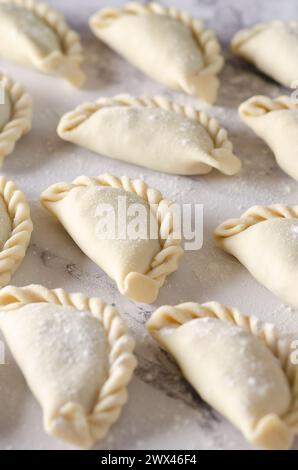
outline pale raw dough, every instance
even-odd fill
[[[59,436],[64,426],[66,432],[71,432],[61,410],[66,403],[79,403],[84,413],[89,415],[97,398],[98,392],[107,378],[108,368],[108,349],[106,339],[101,325],[96,318],[84,312],[78,312],[74,308],[45,303],[35,303],[10,311],[0,314],[0,327],[16,361],[23,373],[31,390],[43,408],[44,424],[47,433]]]
[[[24,65],[31,66],[45,73],[53,73],[64,77],[75,85],[80,86],[83,82],[85,77],[80,68],[80,64],[82,60],[82,52],[80,42],[78,35],[67,26],[62,16],[45,4],[35,2],[35,1],[28,2],[25,0],[0,0],[0,56],[6,59],[11,60]]]
[[[29,244],[33,227],[30,214],[30,208],[25,196],[15,185],[13,181],[7,181],[4,176],[0,176],[0,255],[1,259],[0,268],[0,288],[8,284],[12,276],[22,261],[26,253],[27,248]],[[0,134],[0,144],[1,142],[1,132]]]
[[[41,202],[61,223],[84,253],[103,269],[110,277],[116,281],[119,291],[124,295],[136,301],[147,303],[152,303],[156,298],[160,289],[168,275],[177,269],[179,259],[183,253],[180,238],[175,237],[172,220],[171,201],[163,200],[160,192],[147,186],[143,180],[132,180],[124,176],[120,178],[106,174],[94,178],[80,177],[71,183],[59,183],[48,188],[41,196]]]
[[[298,78],[298,21],[287,22],[275,21],[270,23],[259,24],[249,29],[239,31],[232,40],[231,45],[233,52],[248,61],[252,63],[261,71],[282,84],[288,87],[293,87]]]
[[[90,26],[94,34],[130,62],[152,78],[174,89],[182,90],[188,93],[202,98],[213,103],[216,99],[219,82],[217,75],[223,64],[223,59],[220,53],[220,46],[213,33],[204,29],[202,23],[190,17],[186,20],[186,16],[177,10],[164,7],[155,3],[144,5],[132,2],[119,9],[109,9],[100,11],[91,17]]]
[[[24,8],[19,7],[14,4],[0,4],[0,55],[5,58],[27,65],[34,65],[38,67],[39,62],[45,58],[54,51],[58,51],[62,52],[60,43],[56,33],[43,21],[30,11]]]
[[[255,206],[250,209],[238,219],[229,220],[220,225],[215,231],[215,239],[220,247],[237,258],[250,272],[258,281],[278,296],[285,302],[298,307],[298,292],[297,288],[298,268],[298,206],[289,207],[281,205],[271,206]]]
[[[12,225],[10,217],[7,211],[7,207],[4,201],[2,196],[0,194],[0,250],[2,250],[3,246],[10,236],[12,228]]]
[[[0,90],[0,133],[3,128],[9,121],[11,116],[12,108],[10,99],[6,89],[4,89],[3,96]],[[2,84],[0,79],[0,88]],[[4,102],[2,102],[2,97]]]
[[[298,104],[294,104],[289,97],[285,96],[274,99],[264,96],[254,96],[240,105],[239,110],[240,116],[243,120],[258,136],[264,140],[274,153],[278,164],[287,174],[298,180]]]
[[[264,343],[245,328],[241,328],[232,322],[237,321],[243,325],[249,321],[240,321],[244,316],[239,312],[211,302],[202,306],[192,303],[181,304],[176,307],[160,307],[152,316],[147,325],[148,330],[160,344],[165,349],[175,358],[185,377],[205,401],[225,416],[242,431],[247,440],[259,447],[267,449],[285,449],[291,446],[294,433],[283,420],[286,414],[291,411],[292,393],[288,379],[276,358]],[[218,312],[228,319],[209,318]]]
[[[226,175],[232,175],[238,172],[241,166],[241,162],[233,153],[233,147],[227,136],[227,132],[223,129],[215,119],[211,118],[205,113],[201,113],[194,108],[180,106],[163,97],[147,98],[136,98],[126,95],[122,95],[109,99],[103,98],[94,103],[85,103],[62,117],[58,127],[58,133],[60,137],[66,140],[112,158],[122,160],[163,172],[185,175],[202,174],[209,173],[214,167]]]
[[[127,399],[127,386],[137,362],[132,354],[134,342],[127,333],[127,328],[116,310],[97,298],[89,298],[80,293],[70,294],[61,289],[49,290],[42,286],[32,285],[21,288],[9,286],[0,291],[0,328],[8,345],[32,392],[42,407],[44,427],[48,434],[83,448],[89,448],[99,439],[105,436],[110,427],[118,418]]]
[[[102,218],[98,215],[101,205],[108,204],[115,212],[116,222],[118,218],[118,198],[123,198],[129,208],[129,204],[137,204],[144,208],[149,217],[149,206],[138,196],[121,189],[88,187],[90,188],[74,188],[62,201],[53,205],[51,209],[81,249],[113,279],[117,282],[119,290],[124,294],[126,289],[125,282],[130,272],[137,272],[144,274],[149,269],[151,261],[161,248],[158,240],[142,239],[131,240],[127,239],[118,239],[118,234],[114,233],[116,238],[111,239],[100,231],[100,222]],[[133,219],[129,217],[125,220],[128,224]]]

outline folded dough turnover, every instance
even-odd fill
[[[29,65],[45,73],[58,75],[63,77],[70,81],[73,85],[80,86],[86,78],[80,68],[80,64],[82,61],[82,50],[79,35],[71,29],[65,22],[63,16],[43,3],[39,3],[32,0],[0,0],[0,56],[24,65]]]
[[[6,75],[0,72],[0,156],[0,167],[1,167],[5,157],[13,151],[16,143],[20,138],[31,130],[32,116],[32,102],[31,98],[20,83],[14,82]]]
[[[241,162],[233,153],[233,146],[227,135],[227,131],[220,126],[216,119],[210,117],[204,112],[200,112],[189,106],[181,106],[163,97],[146,98],[148,97],[137,98],[127,95],[120,95],[112,98],[101,98],[93,103],[85,103],[63,116],[58,127],[58,133],[61,138],[112,158],[122,160],[163,172],[186,175],[209,173],[214,167],[226,175],[232,175],[238,172],[241,166]]]
[[[93,103],[85,103],[63,116],[58,127],[58,133],[61,138],[113,158],[130,162],[160,171],[177,174],[188,175],[209,173],[214,167],[225,174],[230,175],[237,173],[241,166],[241,162],[233,153],[233,146],[228,138],[227,133],[214,118],[210,118],[205,112],[199,112],[194,108],[187,106],[183,107],[163,97],[146,98],[148,97],[137,98],[127,95],[121,95],[111,98],[101,98]],[[151,142],[149,147],[146,142]]]
[[[258,24],[251,28],[242,30],[236,33],[231,43],[232,51],[246,60],[254,64],[259,70],[285,86],[291,88],[298,77],[298,21],[285,22],[279,21],[273,21],[273,22]]]
[[[258,281],[278,296],[285,302],[298,307],[297,281],[298,277],[298,206],[287,206],[280,204],[269,206],[253,206],[238,219],[227,220],[214,231],[215,240],[220,247],[237,258],[250,272]]]
[[[131,378],[136,362],[132,352],[135,343],[127,334],[127,330],[115,309],[96,298],[90,299],[82,294],[69,294],[61,289],[51,291],[41,286],[29,286],[22,288],[8,286],[0,292],[0,327],[15,359],[24,375],[29,387],[43,409],[44,425],[46,432],[53,436],[81,447],[88,448],[105,435],[110,427],[118,418],[122,408],[127,399],[126,387]]]
[[[274,153],[278,164],[287,174],[298,180],[298,104],[294,104],[289,97],[284,96],[274,99],[264,96],[254,96],[240,105],[239,110],[239,114],[242,119],[259,137],[263,139]]]
[[[212,302],[201,305],[189,302],[174,307],[164,306],[155,311],[147,324],[148,330],[163,348],[175,358],[183,374],[203,399],[230,420],[234,425],[240,429],[248,441],[257,446],[266,449],[286,449],[291,446],[294,435],[298,430],[297,412],[298,402],[298,380],[297,367],[290,362],[290,345],[278,337],[272,325],[261,323],[257,318],[245,316],[237,310]],[[283,360],[285,364],[284,370],[278,359]]]
[[[110,277],[116,281],[119,291],[133,300],[150,303],[156,299],[159,289],[163,284],[167,275],[176,270],[178,265],[178,260],[184,251],[180,246],[180,241],[173,238],[173,229],[170,224],[166,239],[161,239],[161,230],[164,230],[168,219],[171,215],[170,202],[163,200],[159,192],[150,188],[141,180],[131,180],[127,177],[117,178],[111,175],[104,175],[94,178],[80,177],[70,184],[64,183],[52,186],[43,193],[41,197],[42,204],[58,219],[84,253],[103,269]]]
[[[152,78],[174,89],[185,91],[186,93],[200,97],[211,103],[216,100],[219,83],[217,76],[223,65],[223,58],[220,53],[220,46],[213,32],[205,29],[202,22],[194,19],[186,12],[179,11],[175,8],[168,8],[155,3],[145,5],[135,2],[131,2],[118,9],[106,8],[93,15],[90,19],[90,27],[95,35],[130,62]]]
[[[12,181],[7,181],[4,176],[0,176],[0,288],[8,284],[12,276],[25,256],[27,248],[29,244],[33,227],[31,219],[29,206],[25,196],[15,185]]]

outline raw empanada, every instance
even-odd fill
[[[18,267],[24,257],[29,244],[33,227],[30,215],[30,209],[25,196],[21,191],[17,189],[15,185],[12,181],[8,181],[2,176],[0,176],[0,288],[9,283],[12,275]]]
[[[298,271],[298,206],[287,206],[279,204],[268,206],[253,206],[243,214],[240,218],[228,220],[223,223],[216,229],[214,234],[217,244],[227,252],[236,257],[250,272],[256,279],[284,301],[298,308],[298,291],[297,287]]]
[[[110,277],[116,281],[119,291],[124,295],[136,301],[147,303],[154,302],[162,285],[168,275],[177,269],[179,259],[183,253],[181,246],[181,240],[174,236],[173,213],[170,201],[164,200],[160,192],[147,186],[143,180],[132,180],[127,177],[119,178],[108,174],[93,178],[83,176],[78,178],[71,183],[62,183],[56,184],[47,189],[41,196],[41,202],[62,224],[66,230],[86,255],[102,268]]]
[[[89,298],[80,293],[70,294],[61,289],[49,290],[42,286],[32,285],[20,288],[9,285],[0,291],[0,327],[15,359],[24,375],[28,385],[43,409],[44,426],[47,433],[53,436],[84,448],[89,448],[99,439],[105,436],[111,426],[118,418],[127,399],[127,387],[137,362],[133,355],[134,341],[127,333],[127,328],[114,307],[107,305],[98,298]]]
[[[0,167],[2,166],[4,158],[13,151],[16,141],[20,139],[25,134],[29,132],[31,128],[32,118],[32,101],[29,95],[19,83],[15,83],[7,76],[1,73],[0,74]]]
[[[240,105],[239,110],[240,116],[247,125],[254,130],[255,133],[264,140],[274,153],[278,164],[287,174],[298,180],[298,105],[292,102],[290,97],[284,96],[274,99],[264,96],[254,96]]]
[[[250,28],[242,30],[236,33],[231,43],[232,51],[246,60],[254,64],[259,70],[287,87],[291,88],[298,77],[298,21],[292,21],[286,22],[278,21],[273,22],[258,24]]]
[[[216,168],[223,173],[229,175],[237,173],[241,166],[241,162],[233,153],[233,146],[227,135],[227,131],[220,126],[216,119],[209,117],[205,112],[201,112],[190,106],[182,106],[163,97],[150,98],[146,97],[137,98],[127,95],[120,95],[112,98],[101,98],[93,103],[85,103],[63,116],[58,127],[58,133],[61,138],[113,158],[126,161],[164,172],[184,175],[205,174]]]
[[[298,433],[298,367],[291,362],[291,350],[289,342],[278,337],[273,325],[260,322],[256,317],[246,316],[236,309],[226,307],[215,302],[208,303],[201,305],[189,302],[174,307],[166,306],[160,307],[152,316],[147,324],[148,330],[163,348],[174,357],[181,369],[183,374],[203,399],[230,420],[234,425],[240,429],[248,441],[257,446],[266,449],[287,449],[291,447],[294,435]]]
[[[93,15],[90,20],[90,27],[95,35],[130,62],[152,78],[170,87],[202,98],[212,103],[216,100],[219,83],[217,76],[223,65],[224,60],[220,52],[220,46],[213,32],[204,28],[203,22],[195,19],[188,13],[180,11],[173,7],[168,8],[155,3],[150,3],[145,5],[135,2],[131,2],[118,9],[106,8]]]
[[[55,75],[62,76],[76,86],[81,86],[85,79],[85,76],[80,67],[82,60],[82,48],[79,36],[76,32],[69,28],[61,14],[54,10],[44,3],[39,3],[32,0],[0,0],[0,56],[24,65],[29,65],[42,72]]]

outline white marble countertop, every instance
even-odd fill
[[[286,306],[253,279],[239,263],[216,248],[212,241],[212,231],[217,224],[229,217],[239,216],[246,208],[257,203],[297,203],[298,184],[279,169],[270,151],[237,117],[237,105],[254,94],[268,94],[273,96],[289,92],[254,71],[251,67],[240,62],[228,52],[227,45],[233,33],[242,27],[266,20],[297,18],[298,9],[296,0],[281,2],[277,0],[194,0],[163,2],[187,9],[199,18],[205,19],[208,26],[215,29],[225,48],[226,64],[221,76],[222,84],[218,101],[214,107],[179,93],[174,93],[146,77],[100,43],[88,29],[87,20],[91,13],[104,6],[123,4],[121,1],[80,0],[66,1],[52,0],[48,3],[64,12],[69,22],[81,33],[86,56],[87,86],[82,90],[73,89],[66,83],[2,61],[0,68],[24,84],[34,99],[33,131],[19,143],[13,155],[8,157],[1,171],[8,177],[13,179],[27,195],[30,201],[34,225],[32,241],[26,257],[13,279],[13,283],[20,286],[39,282],[51,288],[58,287],[102,297],[108,302],[114,302],[121,313],[127,320],[137,341],[138,368],[129,388],[130,398],[120,420],[113,427],[107,438],[97,445],[98,449],[250,449],[238,430],[200,400],[184,380],[175,365],[146,335],[144,323],[156,306],[192,300],[201,302],[215,300],[240,308],[245,312],[275,323],[282,332],[298,331],[298,312]],[[77,248],[65,232],[40,206],[38,201],[40,192],[50,184],[63,180],[68,181],[81,174],[96,175],[107,171],[119,175],[127,174],[132,177],[143,177],[152,186],[161,189],[168,197],[180,202],[204,204],[204,246],[199,252],[187,252],[177,273],[173,274],[162,290],[155,305],[140,306],[122,297],[113,282]],[[59,116],[85,100],[92,100],[102,95],[112,95],[124,92],[135,94],[164,94],[174,98],[181,103],[195,104],[219,119],[230,132],[237,153],[243,161],[243,170],[238,177],[225,177],[215,172],[205,177],[193,178],[166,175],[98,156],[60,140],[55,132]],[[7,364],[0,367],[0,449],[62,449],[68,447],[47,436],[43,431],[41,410],[29,391],[11,356],[7,353]]]

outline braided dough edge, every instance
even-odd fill
[[[220,243],[220,240],[236,235],[250,227],[256,224],[273,218],[277,218],[298,219],[298,206],[289,206],[282,204],[272,204],[274,205],[264,206],[256,205],[251,207],[238,218],[226,220],[215,229],[214,234],[215,240]]]
[[[211,75],[217,76],[224,64],[224,59],[221,53],[221,46],[213,31],[205,28],[203,22],[192,17],[190,13],[176,9],[175,7],[166,7],[154,2],[143,5],[137,2],[130,2],[119,8],[105,8],[99,11],[92,16],[89,21],[90,27],[94,34],[108,23],[115,20],[120,17],[126,15],[147,15],[151,14],[167,16],[180,22],[190,30],[202,53],[204,64],[200,71],[200,75],[206,76]],[[187,93],[191,93],[188,89],[182,86]]]
[[[271,112],[277,111],[288,110],[298,110],[298,104],[293,102],[289,96],[280,96],[276,98],[271,98],[267,96],[263,95],[258,95],[252,97],[240,104],[238,109],[240,117],[244,120],[248,118],[255,117],[259,117]]]
[[[82,431],[83,435],[78,437],[78,443],[81,447],[90,448],[98,440],[105,436],[112,424],[116,422],[119,417],[123,407],[127,400],[127,387],[137,363],[136,359],[133,353],[135,342],[129,334],[126,325],[115,308],[107,304],[98,298],[90,298],[80,293],[69,293],[60,288],[52,290],[40,285],[31,285],[24,287],[7,286],[0,291],[0,309],[5,312],[14,310],[31,303],[52,303],[57,305],[73,307],[78,310],[88,312],[101,323],[108,340],[110,350],[109,355],[109,375],[99,392],[95,404],[91,413],[88,416],[79,404],[71,402],[65,403],[60,410],[61,416],[69,422],[79,423],[73,427]],[[45,431],[58,437],[63,438],[60,425],[58,430],[50,426]]]
[[[199,123],[206,130],[213,142],[214,146],[209,155],[211,159],[210,165],[228,175],[232,175],[238,172],[241,166],[241,161],[233,153],[233,145],[228,136],[227,130],[221,126],[215,118],[211,117],[204,111],[200,111],[189,105],[181,105],[163,96],[148,97],[146,96],[136,97],[126,94],[122,94],[112,97],[102,97],[94,102],[87,102],[80,105],[73,110],[63,115],[59,123],[57,131],[59,136],[64,140],[68,140],[68,134],[90,118],[95,113],[105,107],[120,106],[127,107],[131,107],[135,106],[139,107],[158,108],[171,112],[182,115]],[[225,163],[220,163],[223,157]],[[229,165],[229,161],[232,169],[228,169]]]
[[[10,119],[0,131],[0,168],[2,165],[5,157],[13,151],[16,143],[20,138],[31,130],[32,124],[32,101],[30,95],[25,90],[21,84],[17,82],[13,82],[7,75],[0,73],[0,83],[2,83],[10,99],[12,111]]]
[[[288,380],[293,399],[291,409],[286,413],[284,417],[280,418],[288,430],[289,435],[293,438],[295,434],[298,434],[298,366],[291,361],[291,339],[283,337],[277,332],[273,324],[263,322],[255,316],[246,315],[236,308],[231,308],[217,302],[208,302],[203,304],[199,304],[194,302],[187,302],[176,306],[162,306],[155,311],[147,323],[147,331],[158,341],[158,332],[164,328],[177,328],[185,323],[198,318],[209,317],[221,320],[227,322],[242,328],[256,337],[265,344],[278,360]]]
[[[256,35],[269,28],[281,25],[286,23],[290,26],[298,26],[298,21],[287,21],[285,22],[276,20],[274,21],[259,23],[255,25],[250,28],[246,28],[238,31],[234,36],[231,41],[231,49],[234,54],[241,56],[241,46],[246,42]]]
[[[79,34],[68,26],[62,14],[58,13],[55,9],[49,7],[46,3],[38,2],[34,0],[0,0],[0,3],[12,4],[30,11],[43,21],[56,33],[60,40],[63,52],[59,51],[54,51],[38,63],[37,68],[46,73],[54,73],[63,77],[75,86],[81,87],[85,80],[85,75],[80,67],[83,60],[83,51]]]
[[[58,183],[50,187],[41,194],[41,204],[51,212],[50,203],[56,202],[62,200],[74,187],[104,186],[122,189],[136,194],[146,201],[155,215],[158,223],[159,233],[159,239],[162,247],[159,253],[156,254],[147,273],[145,274],[131,272],[126,277],[125,282],[127,289],[124,295],[128,295],[136,301],[151,303],[156,299],[159,290],[165,282],[167,276],[178,269],[178,261],[184,252],[181,246],[181,240],[174,237],[174,214],[171,201],[164,199],[159,191],[148,187],[146,183],[138,178],[134,180],[126,176],[119,177],[109,174],[103,174],[97,177],[92,178],[85,176],[78,177],[71,183]],[[133,296],[133,287],[128,283],[138,284],[138,286],[141,290],[141,298],[137,298]],[[147,300],[142,300],[144,295]]]
[[[0,252],[0,288],[9,283],[11,277],[23,259],[30,241],[33,228],[33,226],[30,215],[30,208],[24,193],[18,190],[13,181],[7,181],[4,176],[0,176],[0,193],[6,205],[8,214],[11,220],[12,226],[12,232]]]
[[[153,14],[167,16],[180,22],[190,29],[192,34],[195,38],[203,54],[205,65],[201,71],[205,74],[218,74],[223,66],[224,60],[221,54],[221,48],[218,40],[213,31],[205,29],[203,22],[192,17],[190,13],[176,9],[175,7],[166,7],[154,2],[143,5],[137,2],[130,2],[119,8],[105,8],[99,11],[92,16],[89,23],[94,34],[98,28],[104,27],[105,23],[112,21],[120,17],[128,14],[133,15]]]

